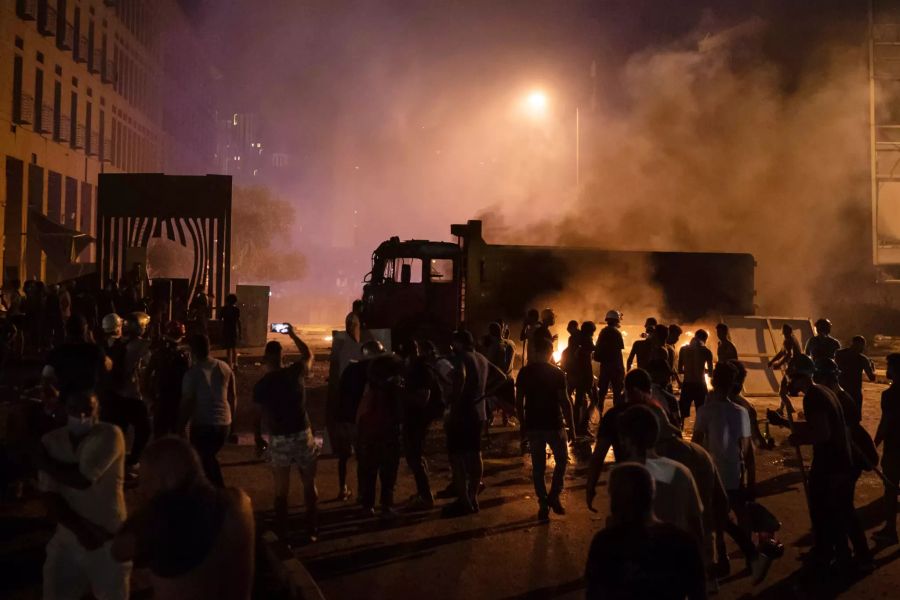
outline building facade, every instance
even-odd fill
[[[165,172],[173,174],[205,174],[214,170],[215,139],[214,76],[187,19],[174,0],[5,0],[0,3],[0,182],[3,279],[39,279],[51,282],[84,273],[95,258],[96,208],[98,174],[106,172]]]

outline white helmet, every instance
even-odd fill
[[[605,320],[622,320],[623,314],[617,310],[610,310],[606,313]]]
[[[116,313],[111,313],[105,316],[104,316],[101,323],[104,333],[109,334],[121,335],[122,320]]]

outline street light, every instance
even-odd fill
[[[549,102],[546,93],[540,90],[533,90],[524,97],[524,108],[528,115],[534,118],[542,118],[546,116]]]
[[[522,105],[525,112],[531,119],[541,119],[545,118],[548,112],[549,104],[549,99],[546,93],[542,90],[538,89],[534,89],[524,96]],[[576,188],[580,187],[580,110],[576,105],[575,112],[575,170]]]

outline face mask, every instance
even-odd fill
[[[91,417],[76,417],[69,415],[66,426],[70,434],[79,437],[83,436],[90,432],[94,425],[94,419]]]

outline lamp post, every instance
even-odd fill
[[[535,89],[526,94],[523,99],[523,108],[526,115],[535,120],[546,119],[549,107],[549,99],[547,95],[543,90]],[[580,187],[580,109],[576,105],[575,112],[575,174],[576,188]]]

